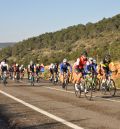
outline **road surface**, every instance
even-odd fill
[[[120,129],[120,91],[118,90],[116,94],[116,97],[113,98],[109,97],[102,97],[100,93],[94,93],[94,96],[92,101],[91,101],[86,100],[83,95],[82,98],[77,98],[74,93],[74,89],[73,86],[69,86],[67,92],[60,87],[60,85],[55,86],[47,81],[45,81],[41,80],[40,84],[36,84],[35,86],[30,86],[30,84],[25,80],[21,81],[23,82],[16,83],[13,81],[8,80],[8,84],[5,88],[1,83],[0,86],[0,129],[55,129],[69,129],[73,128],[77,129]]]

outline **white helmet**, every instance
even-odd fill
[[[67,58],[63,59],[63,63],[67,63],[67,59],[65,59]]]
[[[53,65],[55,64],[51,63],[51,67],[55,66]]]
[[[20,66],[23,67],[23,65]]]
[[[41,65],[37,64],[35,65],[38,67]]]
[[[30,61],[30,65],[33,65],[33,61]]]
[[[93,61],[93,58],[91,57],[87,60],[89,61]]]
[[[93,63],[97,64],[96,63],[96,60],[94,59],[93,58]]]
[[[18,65],[19,64],[16,64],[16,68]]]

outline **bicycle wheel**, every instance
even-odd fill
[[[97,77],[95,80],[95,85],[94,83],[95,87],[95,90],[98,91],[100,90],[100,81]]]
[[[88,81],[86,81],[85,84],[84,88],[84,92],[86,99],[91,100],[92,98],[92,94],[93,88],[92,87],[92,83]]]
[[[67,90],[68,86],[68,79],[65,79],[64,86],[65,90]]]
[[[7,83],[6,78],[5,76],[3,79],[3,83],[5,87]]]
[[[53,81],[53,84],[56,85],[58,84],[58,78],[56,76]]]
[[[107,90],[107,86],[106,81],[102,83],[101,84],[100,88],[101,94],[106,95]]]
[[[76,97],[80,98],[81,96],[81,89],[80,85],[78,86],[77,84],[77,88],[74,84],[74,89]]]
[[[17,72],[17,78],[16,76],[17,82],[19,82],[20,76],[19,72],[18,74]]]
[[[116,88],[115,83],[113,79],[111,79],[108,85],[110,94],[111,96],[115,96],[116,90]]]
[[[31,86],[34,86],[34,77],[32,75],[31,80]]]

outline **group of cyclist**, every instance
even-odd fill
[[[36,64],[32,61],[30,61],[30,63],[27,68],[28,80],[32,80],[31,79],[32,76],[36,76],[36,81],[39,82],[40,76],[43,71],[44,73],[44,65],[43,64],[39,65],[41,64]]]
[[[106,55],[103,59],[103,60],[100,64],[98,70],[98,66],[96,61],[94,58],[88,57],[88,55],[86,51],[84,51],[78,59],[77,57],[77,59],[73,66],[69,63],[67,59],[63,59],[63,60],[60,64],[60,65],[57,63],[51,63],[49,67],[50,78],[50,82],[51,81],[57,82],[59,77],[61,81],[63,86],[64,86],[64,80],[66,76],[69,78],[71,74],[73,78],[72,79],[74,80],[72,80],[75,85],[76,90],[77,90],[77,86],[80,82],[82,78],[84,78],[89,74],[90,74],[91,72],[92,76],[96,76],[99,74],[104,77],[102,78],[110,77],[107,75],[111,75],[111,71],[109,67],[110,62],[111,64],[111,59],[110,55]],[[18,77],[20,79],[22,79],[24,76],[25,71],[26,69],[28,77],[29,81],[31,79],[31,75],[33,75],[37,77],[38,80],[41,73],[44,67],[43,65],[36,64],[32,61],[30,61],[30,63],[27,67],[25,70],[25,68],[24,65],[20,65],[16,63],[12,64],[14,65],[9,66],[6,59],[4,59],[0,64],[0,76],[1,78],[4,72],[8,72],[9,73],[9,77],[14,80],[15,79]]]
[[[110,78],[111,72],[109,65],[111,62],[111,58],[109,54],[105,55],[105,57],[104,57],[102,62],[100,62],[100,65],[98,65],[95,59],[90,57],[88,57],[88,55],[86,51],[84,51],[79,58],[78,57],[76,61],[73,66],[72,68],[72,65],[69,63],[68,63],[67,59],[63,59],[63,60],[60,64],[59,69],[60,67],[60,71],[59,76],[61,79],[62,84],[64,85],[64,79],[67,74],[68,78],[71,73],[73,77],[73,80],[72,80],[75,85],[76,90],[78,90],[77,87],[78,84],[80,83],[81,79],[85,78],[86,76],[90,74],[94,77],[97,77],[98,74],[104,78],[104,81],[107,77]],[[53,79],[54,75],[57,75],[59,70],[58,69],[58,63],[56,67],[56,62],[55,64],[51,63],[50,67],[49,65],[50,76],[50,80]]]
[[[18,78],[19,75],[19,79],[22,79],[24,76],[25,69],[23,65],[18,65],[20,64],[15,63],[12,65],[8,65],[8,63],[6,59],[4,59],[0,64],[0,76],[2,79],[3,73],[7,72],[6,73],[6,75],[11,79],[16,80],[14,79]]]

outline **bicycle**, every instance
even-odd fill
[[[5,87],[7,83],[7,73],[8,72],[4,71],[2,77],[3,83]]]
[[[30,73],[30,80],[31,86],[34,86],[35,80],[34,73],[32,73],[34,72]]]
[[[41,78],[42,80],[41,73],[41,72],[37,73],[36,72],[36,77],[35,78],[37,83],[40,83]]]
[[[68,72],[66,73],[67,72],[63,72],[63,80],[62,89],[63,87],[66,91],[67,90],[68,82],[69,84],[69,79]]]
[[[20,72],[16,72],[16,82],[19,82],[20,78]]]
[[[74,85],[74,89],[76,97],[80,98],[81,96],[81,94],[84,90],[84,83],[85,83],[83,79],[81,79],[80,83],[75,83]]]
[[[84,92],[84,94],[86,98],[86,99],[91,100],[92,98],[93,91],[94,92],[98,90],[99,90],[100,86],[100,81],[95,74],[95,76],[94,76],[90,73],[84,77],[81,78],[81,82],[77,85],[76,84],[74,85],[75,95],[80,98],[81,97],[81,93]]]
[[[58,83],[58,75],[55,71],[51,76],[49,80],[51,80],[49,81],[55,85]]]
[[[107,95],[108,92],[110,96],[115,96],[116,91],[116,87],[115,83],[113,79],[111,79],[111,75],[108,76],[107,75],[105,81],[103,78],[101,81],[100,90],[103,95]],[[110,76],[110,80],[109,78]]]
[[[58,74],[59,73],[54,72],[53,83],[54,85],[58,84],[58,79],[59,81],[58,77],[59,79]]]
[[[86,99],[91,100],[92,98],[93,92],[95,92],[100,89],[100,80],[98,79],[96,74],[92,73],[88,73],[88,74],[85,78],[85,91],[84,91]]]

